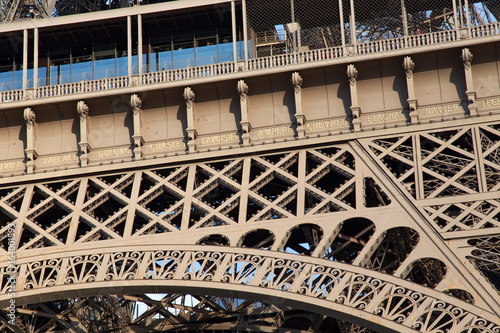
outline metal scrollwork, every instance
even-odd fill
[[[467,71],[470,67],[473,59],[473,56],[469,49],[470,48],[464,48],[463,50],[462,48],[461,58],[464,66]]]
[[[403,63],[403,67],[405,71],[406,75],[406,76],[409,80],[411,78],[415,67],[415,63],[413,61],[410,56],[406,56],[404,59]]]
[[[244,80],[239,80],[237,86],[237,90],[240,96],[240,100],[243,101],[246,99],[249,89],[248,85],[246,84]]]
[[[36,118],[36,116],[33,110],[29,107],[24,109],[24,118],[26,122],[27,126],[28,129],[32,128],[35,122]]]
[[[142,101],[138,95],[136,94],[132,94],[131,97],[130,102],[133,112],[134,115],[137,115],[139,112],[142,106]]]
[[[186,102],[187,107],[190,108],[192,107],[192,103],[194,102],[195,98],[195,94],[191,88],[192,87],[186,87],[184,90],[183,96]]]
[[[82,122],[85,121],[87,116],[89,112],[89,108],[85,101],[82,100],[77,103],[77,111]]]
[[[346,73],[350,82],[351,86],[353,86],[355,85],[358,74],[358,71],[353,64],[349,64],[347,68],[347,72]]]
[[[302,86],[303,80],[299,73],[298,72],[294,72],[293,74],[292,72],[292,78],[291,80],[294,87],[295,94],[296,93],[300,92]]]

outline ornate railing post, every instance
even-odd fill
[[[89,111],[88,105],[81,99],[77,104],[77,111],[79,115],[80,121],[80,139],[79,143],[80,155],[80,165],[83,167],[88,165],[89,162],[88,153],[92,150],[88,141],[88,124],[87,119]]]
[[[291,81],[294,87],[295,107],[296,113],[295,111],[295,116],[297,124],[297,135],[299,139],[304,138],[305,136],[305,125],[306,119],[303,113],[302,104],[302,93],[301,89],[303,80],[298,72],[293,72]]]
[[[242,130],[242,137],[243,145],[248,146],[250,143],[250,136],[249,132],[251,131],[251,125],[248,119],[247,97],[249,89],[248,85],[247,85],[243,79],[238,81],[237,88],[238,92],[240,96],[240,105],[241,119],[240,123]]]

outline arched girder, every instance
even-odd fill
[[[16,305],[40,303],[65,297],[80,297],[97,295],[104,290],[112,294],[153,292],[214,293],[224,296],[248,298],[284,299],[289,304],[298,308],[342,319],[373,329],[386,332],[410,332],[446,329],[450,332],[465,332],[480,325],[480,332],[495,332],[500,326],[495,326],[495,315],[447,295],[392,276],[345,264],[316,258],[254,249],[222,248],[214,246],[170,246],[154,245],[105,248],[80,251],[56,252],[49,254],[18,259],[18,272]],[[6,284],[1,286],[0,307],[5,307],[9,301]],[[4,263],[0,269],[3,282],[8,274]]]

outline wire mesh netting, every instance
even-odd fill
[[[496,0],[481,1],[465,0],[389,0],[376,2],[356,0],[247,0],[247,14],[249,29],[249,42],[254,56],[258,57],[364,43],[445,31],[457,31],[475,26],[497,23],[500,15],[500,1]]]

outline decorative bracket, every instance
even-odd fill
[[[188,136],[188,144],[187,142],[189,152],[195,152],[197,148],[196,145],[197,132],[194,126],[194,106],[195,94],[190,87],[185,87],[183,94],[186,104],[187,118],[188,126],[186,129]]]
[[[237,82],[237,90],[240,96],[240,105],[241,119],[240,123],[242,130],[242,141],[245,146],[250,145],[250,136],[249,132],[251,131],[251,125],[248,119],[248,115],[247,96],[249,88],[245,81],[242,79]]]
[[[305,124],[306,120],[305,116],[303,112],[302,103],[302,89],[301,91],[303,80],[299,73],[300,72],[293,72],[292,75],[291,81],[294,87],[295,109],[296,109],[295,116],[296,121],[297,125],[297,135],[299,139],[305,138]]]
[[[89,111],[88,105],[81,99],[77,104],[77,111],[79,115],[80,119],[80,140],[79,144],[80,150],[80,165],[83,167],[88,165],[89,161],[88,153],[92,150],[88,141],[88,124],[87,119]]]
[[[34,161],[38,156],[35,149],[35,143],[36,139],[35,134],[35,124],[36,116],[32,108],[28,107],[24,109],[24,118],[26,122],[27,130],[27,142],[25,151],[27,160],[26,165],[26,170],[27,174],[32,174],[35,168]]]
[[[350,118],[351,118],[352,129],[355,131],[361,131],[361,122],[360,118],[361,112],[360,107],[358,101],[357,87],[356,82],[358,75],[358,71],[352,63],[347,66],[346,76],[347,74],[350,84],[351,106],[350,108],[351,112]]]
[[[467,89],[466,94],[468,98],[468,103],[469,115],[474,116],[472,115],[477,115],[476,95],[476,91],[474,89],[473,79],[472,72],[472,65],[473,55],[468,48],[463,48],[461,55],[461,59],[463,63]]]
[[[406,76],[408,99],[407,99],[409,110],[409,123],[418,123],[418,116],[417,109],[418,103],[417,99],[415,95],[414,83],[413,72],[415,67],[415,63],[413,61],[410,56],[405,56],[403,63],[403,68],[405,72]]]
[[[134,133],[132,137],[134,144],[134,159],[139,159],[143,157],[143,153],[142,148],[144,141],[141,132],[141,122],[140,111],[142,107],[142,101],[137,94],[132,94],[130,100],[130,104],[132,108],[133,114],[133,119]]]
[[[85,101],[81,100],[77,103],[77,111],[82,122],[86,121],[87,115],[88,117],[89,108]]]

